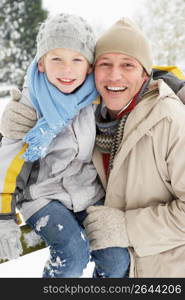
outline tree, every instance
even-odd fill
[[[39,25],[47,16],[47,11],[42,9],[42,1],[40,0],[35,1],[29,0],[0,0],[0,41],[1,45],[0,54],[0,83],[5,82],[11,84],[17,85],[18,87],[22,86],[24,80],[25,72],[29,64],[35,55],[36,51],[36,37]]]
[[[180,65],[181,67],[184,60],[184,55],[183,51],[185,43],[184,23],[185,9],[185,0],[144,0],[143,4],[143,8],[140,13],[139,17],[135,17],[137,22],[146,34],[150,40],[154,57],[154,64],[165,65]]]

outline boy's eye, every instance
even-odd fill
[[[84,61],[80,58],[76,58],[74,59],[73,60],[73,61],[77,62],[81,62]]]
[[[60,61],[60,58],[56,57],[52,58],[52,61]]]

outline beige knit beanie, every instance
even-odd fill
[[[95,62],[98,57],[106,53],[112,53],[114,52],[126,54],[133,57],[139,61],[149,75],[151,74],[152,68],[152,56],[150,47],[148,41],[137,25],[127,18],[123,18],[118,21],[105,32],[98,40],[96,44],[95,57]]]

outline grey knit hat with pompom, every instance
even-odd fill
[[[36,57],[37,61],[44,55],[49,51],[56,48],[67,48],[77,52],[83,55],[87,59],[90,64],[92,64],[94,59],[95,41],[95,36],[93,31],[91,27],[86,20],[78,16],[65,13],[62,13],[48,18],[45,22],[41,24],[37,37],[37,50]]]

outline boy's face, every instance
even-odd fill
[[[86,75],[92,71],[92,69],[89,64],[86,58],[82,55],[72,50],[63,48],[58,48],[50,51],[38,62],[38,67],[40,72],[44,72],[47,74],[48,80],[62,92],[67,94],[72,92],[84,82]]]

